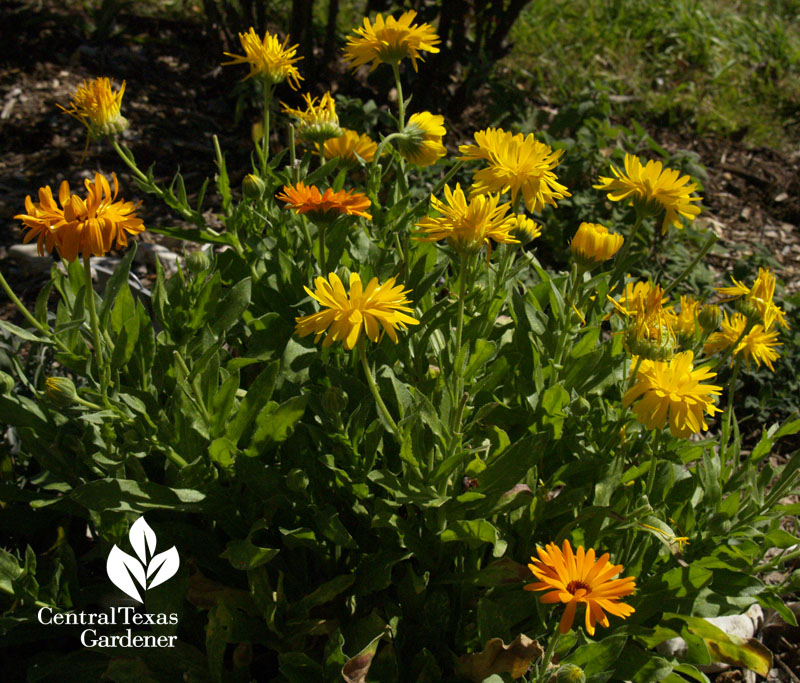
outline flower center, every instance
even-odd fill
[[[573,580],[567,585],[566,590],[570,593],[574,595],[578,594],[579,591],[581,591],[581,596],[585,595],[591,592],[590,586],[582,581],[578,580]]]

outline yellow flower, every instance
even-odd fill
[[[539,237],[542,233],[542,226],[524,214],[516,214],[514,230],[518,237],[524,237],[525,241],[528,242],[532,241]]]
[[[364,26],[354,29],[355,36],[350,36],[344,49],[345,59],[353,69],[365,64],[371,63],[370,71],[374,70],[380,63],[396,64],[406,57],[411,58],[414,70],[417,71],[417,59],[422,60],[421,51],[437,53],[440,40],[433,27],[428,24],[412,24],[417,12],[410,10],[403,13],[398,20],[389,15],[385,21],[380,13],[372,24],[368,18],[364,18]]]
[[[403,312],[413,313],[413,309],[407,306],[410,302],[406,296],[409,290],[403,290],[402,285],[395,286],[395,277],[391,278],[382,285],[373,277],[364,290],[359,275],[354,273],[350,277],[350,292],[348,296],[340,279],[335,273],[330,273],[327,280],[322,276],[315,278],[315,292],[304,286],[305,291],[325,308],[316,314],[296,318],[296,333],[302,337],[315,333],[315,343],[327,332],[322,347],[327,347],[341,340],[346,350],[352,350],[357,343],[362,330],[371,341],[377,342],[382,328],[394,342],[398,341],[396,329],[407,329],[407,325],[418,325],[419,321]]]
[[[335,108],[335,101],[329,92],[321,97],[319,104],[317,104],[317,98],[307,94],[303,95],[306,105],[305,110],[291,108],[282,103],[283,112],[292,116],[298,121],[297,133],[299,138],[319,143],[342,135],[342,130],[339,126],[339,121]]]
[[[510,204],[498,205],[500,195],[479,195],[467,201],[464,193],[458,184],[453,192],[448,185],[444,187],[446,203],[431,195],[431,207],[443,215],[436,217],[424,217],[416,225],[425,234],[414,237],[421,241],[435,241],[446,239],[457,248],[469,250],[478,250],[485,244],[491,249],[490,239],[500,243],[520,243],[510,232],[516,228],[516,220],[514,216],[507,216]]]
[[[769,331],[776,320],[785,330],[789,327],[784,311],[773,302],[775,283],[775,278],[769,268],[759,268],[758,275],[754,282],[752,289],[731,277],[735,286],[719,288],[716,291],[732,299],[743,298],[744,304],[742,312],[748,314],[747,307],[753,307],[761,318],[765,330]]]
[[[370,207],[371,203],[365,194],[352,191],[339,190],[335,193],[330,187],[323,193],[315,186],[306,186],[302,181],[293,186],[283,186],[283,192],[275,196],[286,203],[288,208],[294,209],[298,214],[309,214],[311,218],[318,220],[332,220],[341,215],[354,215],[369,219],[373,217],[365,211]]]
[[[412,115],[397,141],[398,152],[409,162],[422,167],[433,164],[439,159],[446,155],[446,150],[441,141],[446,132],[443,115],[434,115],[429,112],[421,112]]]
[[[733,351],[733,357],[743,355],[749,368],[751,359],[755,360],[758,367],[763,363],[774,373],[773,361],[779,359],[779,354],[774,347],[783,345],[777,341],[778,334],[777,330],[765,331],[765,327],[759,324],[754,325],[746,335],[740,339],[748,325],[747,317],[739,313],[735,313],[731,320],[725,312],[720,332],[713,333],[709,338],[704,347],[705,353],[711,354],[728,349],[736,345]]]
[[[682,228],[679,216],[692,220],[700,213],[700,208],[692,203],[702,201],[700,196],[690,196],[697,188],[697,184],[690,182],[691,178],[687,175],[681,176],[678,171],[664,167],[660,161],[650,161],[643,167],[639,158],[635,155],[625,154],[625,170],[624,174],[612,165],[611,170],[615,177],[599,177],[600,184],[593,187],[609,192],[609,200],[618,201],[630,198],[640,211],[648,215],[655,215],[664,210],[665,214],[661,232],[665,234],[670,223],[677,228]]]
[[[607,297],[614,306],[617,312],[630,320],[625,337],[626,346],[631,353],[653,360],[666,360],[672,355],[675,338],[673,330],[676,316],[662,288],[649,282],[626,283],[625,294],[618,300]]]
[[[110,79],[106,77],[100,77],[90,82],[84,81],[77,89],[72,97],[69,108],[57,105],[63,111],[82,123],[87,129],[87,139],[84,154],[88,148],[89,140],[118,135],[128,128],[128,120],[120,114],[121,103],[125,88],[125,80],[117,91],[113,91]]]
[[[587,551],[580,545],[574,554],[570,544],[565,538],[561,550],[553,543],[546,544],[545,550],[537,546],[538,558],[531,557],[532,564],[527,565],[538,581],[524,586],[525,591],[549,591],[541,596],[540,601],[547,604],[564,603],[566,607],[559,626],[560,633],[566,634],[572,627],[578,605],[585,604],[585,629],[590,636],[594,636],[597,623],[609,628],[609,621],[605,612],[623,618],[630,616],[635,610],[629,605],[618,601],[622,598],[632,594],[636,589],[634,577],[612,579],[623,571],[623,565],[610,565],[608,552],[595,561],[595,551],[591,548]]]
[[[639,421],[649,429],[663,429],[669,417],[670,431],[674,436],[684,438],[708,428],[704,413],[711,415],[720,411],[713,403],[715,396],[721,393],[723,387],[700,383],[717,375],[706,368],[693,369],[693,351],[678,353],[669,362],[643,360],[636,376],[636,384],[623,396],[623,405],[627,406],[641,398],[633,409]]]
[[[144,230],[143,221],[134,215],[138,205],[123,200],[117,201],[118,185],[116,175],[112,174],[114,186],[113,196],[108,182],[105,177],[97,172],[94,182],[85,179],[86,199],[71,194],[68,183],[62,182],[59,193],[60,208],[54,203],[49,186],[39,190],[40,202],[35,205],[26,197],[26,208],[29,213],[16,216],[33,231],[25,238],[26,243],[37,234],[39,238],[38,246],[41,254],[43,244],[49,250],[55,247],[64,260],[73,261],[81,254],[85,257],[105,255],[114,245],[118,248],[128,245],[127,233],[136,234]]]
[[[302,78],[295,64],[304,57],[296,57],[297,45],[286,48],[289,40],[288,35],[281,44],[276,36],[266,32],[263,40],[258,37],[254,28],[250,27],[247,32],[238,34],[245,55],[238,55],[225,52],[225,56],[233,57],[231,61],[221,63],[224,65],[249,64],[250,71],[243,81],[255,76],[262,79],[271,86],[287,80],[292,89],[297,89]]]
[[[471,196],[493,192],[504,193],[510,191],[513,204],[521,191],[528,211],[538,211],[548,204],[556,207],[556,200],[571,196],[566,187],[559,183],[553,170],[559,162],[564,150],[554,151],[547,145],[536,140],[532,133],[525,137],[521,134],[514,135],[501,129],[488,128],[473,135],[477,145],[462,145],[458,148],[462,154],[461,160],[484,160],[489,165],[477,172],[470,192]]]
[[[368,135],[347,129],[343,129],[342,135],[325,140],[323,147],[323,153],[326,159],[337,158],[347,164],[357,164],[357,156],[367,162],[371,162],[374,158],[378,145]]]
[[[701,302],[693,297],[682,295],[680,299],[680,311],[675,317],[673,323],[673,330],[685,343],[693,343],[697,331],[698,319],[698,315],[700,310]]]
[[[588,267],[592,267],[613,257],[623,244],[623,238],[620,234],[611,233],[604,225],[582,222],[570,244],[570,248],[578,263]]]

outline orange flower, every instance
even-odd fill
[[[81,254],[85,257],[105,255],[114,245],[119,248],[128,245],[127,233],[136,234],[144,230],[143,221],[134,214],[138,205],[123,200],[116,201],[119,187],[116,175],[112,174],[114,189],[113,196],[107,178],[96,172],[94,182],[85,179],[87,194],[85,199],[70,193],[68,181],[63,181],[59,190],[60,208],[54,200],[49,185],[39,190],[39,202],[34,204],[30,197],[26,197],[26,214],[15,215],[32,231],[23,239],[25,243],[38,236],[38,251],[43,254],[43,247],[50,251],[55,247],[64,260],[73,261]]]
[[[306,186],[302,181],[293,186],[284,186],[283,192],[275,196],[286,203],[288,208],[294,209],[298,214],[308,214],[312,219],[321,220],[331,220],[341,215],[354,215],[369,219],[373,217],[365,211],[370,207],[371,202],[363,193],[341,190],[334,192],[330,187],[323,193],[315,186]]]
[[[532,563],[527,566],[539,581],[524,586],[525,591],[550,591],[540,597],[542,603],[564,603],[566,608],[559,627],[561,633],[565,634],[571,629],[578,603],[586,604],[585,627],[589,635],[594,635],[596,622],[608,628],[609,622],[604,610],[616,616],[625,618],[634,612],[634,607],[617,601],[635,591],[635,577],[612,579],[623,571],[623,565],[609,565],[609,553],[604,554],[595,562],[595,551],[590,548],[586,553],[581,545],[574,555],[569,541],[565,539],[561,550],[553,543],[547,544],[546,548],[537,547],[538,559],[532,557]]]

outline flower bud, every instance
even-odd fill
[[[556,683],[585,683],[586,679],[584,672],[580,667],[572,664],[563,664],[558,670],[555,677]]]
[[[745,298],[740,298],[735,301],[734,306],[738,312],[745,316],[749,325],[762,324],[763,322],[761,313],[757,307],[752,302]]]
[[[603,225],[583,222],[579,227],[570,245],[573,255],[579,265],[590,268],[613,257],[621,247],[624,240],[622,236],[611,232]]]
[[[704,305],[698,315],[698,321],[703,330],[707,333],[713,332],[719,328],[722,319],[722,315],[720,307],[716,305]]]
[[[207,252],[203,250],[198,250],[188,253],[185,260],[187,268],[193,273],[197,274],[206,270],[211,266],[211,260]]]
[[[409,162],[422,167],[433,164],[439,159],[446,155],[446,149],[442,143],[442,138],[446,133],[443,115],[434,115],[429,112],[421,112],[413,114],[397,139],[397,148],[401,155]]]
[[[10,394],[13,389],[15,385],[15,381],[12,376],[0,370],[0,395],[6,395]]]
[[[667,361],[671,359],[674,353],[675,340],[670,334],[664,334],[660,340],[646,337],[642,337],[637,334],[635,328],[631,328],[625,333],[624,343],[629,352],[633,355],[641,356],[645,359],[653,361]]]
[[[45,382],[45,395],[55,404],[62,407],[66,407],[75,403],[78,398],[77,392],[74,383],[66,377],[48,377]]]
[[[523,214],[517,214],[515,221],[515,232],[520,241],[529,242],[535,239],[541,235],[542,231],[541,225],[537,224],[535,221]]]
[[[262,198],[266,190],[266,186],[263,180],[257,176],[251,173],[246,175],[242,183],[242,191],[244,198],[248,201],[257,201]]]

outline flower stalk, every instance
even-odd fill
[[[365,343],[362,336],[357,343],[358,352],[362,367],[366,377],[368,385],[376,403],[378,409],[389,428],[399,444],[400,440],[399,428],[381,397],[372,372],[367,361]]]
[[[94,350],[101,388],[101,395],[105,406],[110,409],[110,405],[108,400],[109,370],[105,361],[100,331],[99,320],[96,309],[90,262],[90,256],[84,257],[84,270],[86,286],[85,299],[86,303],[86,307],[89,313],[93,337]]]

